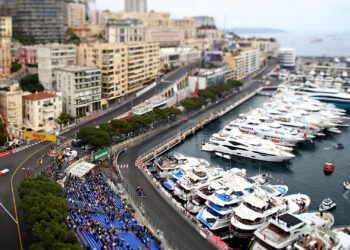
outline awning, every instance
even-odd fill
[[[81,177],[83,176],[92,170],[95,166],[94,164],[86,162],[83,161],[75,165],[73,165],[66,170],[68,174],[70,174],[74,176]]]

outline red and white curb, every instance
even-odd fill
[[[0,171],[0,176],[10,171],[8,170],[10,169],[5,169]]]
[[[10,151],[6,151],[8,152],[0,153],[0,158],[4,157],[11,154],[13,152]]]
[[[44,141],[40,141],[36,142],[32,144],[18,148],[17,148],[13,150],[12,149],[12,153],[15,153],[20,152],[24,150],[39,144],[43,142]]]

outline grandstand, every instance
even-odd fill
[[[104,176],[96,170],[93,171],[82,177],[71,176],[67,177],[64,187],[64,192],[67,204],[70,208],[70,215],[68,219],[68,224],[75,232],[82,246],[89,249],[131,249],[135,250],[142,249],[148,249],[157,250],[161,249],[159,240],[143,225],[137,222],[131,213],[130,209],[124,201],[121,201],[119,196],[111,190]]]

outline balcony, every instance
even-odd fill
[[[13,113],[10,113],[7,115],[9,119],[14,118],[18,117],[17,116],[17,113],[11,112]]]
[[[9,107],[7,108],[12,110],[17,108],[14,102],[9,102],[8,106]]]

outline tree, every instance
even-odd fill
[[[81,39],[77,36],[73,30],[70,30],[69,33],[70,36],[68,40],[68,43],[72,43],[78,45],[81,43]]]
[[[119,130],[121,130],[123,132],[127,133],[133,130],[133,127],[126,121],[119,119],[114,119],[116,120],[112,120],[111,123],[112,128]]]
[[[21,64],[14,62],[13,64],[12,62],[11,69],[11,73],[13,73],[19,71],[21,68],[22,67]]]
[[[116,133],[115,128],[114,130],[110,123],[101,123],[99,126],[99,128],[103,130],[108,133],[110,137],[112,137],[116,135]]]
[[[182,106],[188,111],[193,110],[203,105],[204,103],[204,102],[203,98],[199,97],[193,97],[191,98],[186,100],[181,103]]]
[[[103,130],[99,128],[91,127],[84,127],[80,129],[77,135],[79,139],[80,139],[85,143],[94,146],[102,146],[109,145],[111,140],[109,134]]]
[[[203,97],[204,99],[208,99],[206,98],[214,100],[218,97],[209,89],[202,89],[204,90],[200,90],[199,89],[198,94],[199,97]]]
[[[32,93],[39,92],[44,90],[44,87],[40,84],[39,83],[38,74],[30,74],[20,80],[20,86],[23,91],[29,91]]]
[[[66,124],[72,121],[73,121],[74,118],[68,113],[66,112],[62,112],[58,118],[58,123],[61,124]]]
[[[19,206],[21,210],[23,210],[26,216],[25,221],[30,228],[33,236],[33,242],[29,249],[82,249],[78,243],[77,239],[72,231],[68,227],[65,218],[69,215],[69,211],[62,188],[58,183],[43,176],[39,176],[34,178],[25,178],[21,183],[18,191],[21,199]]]

